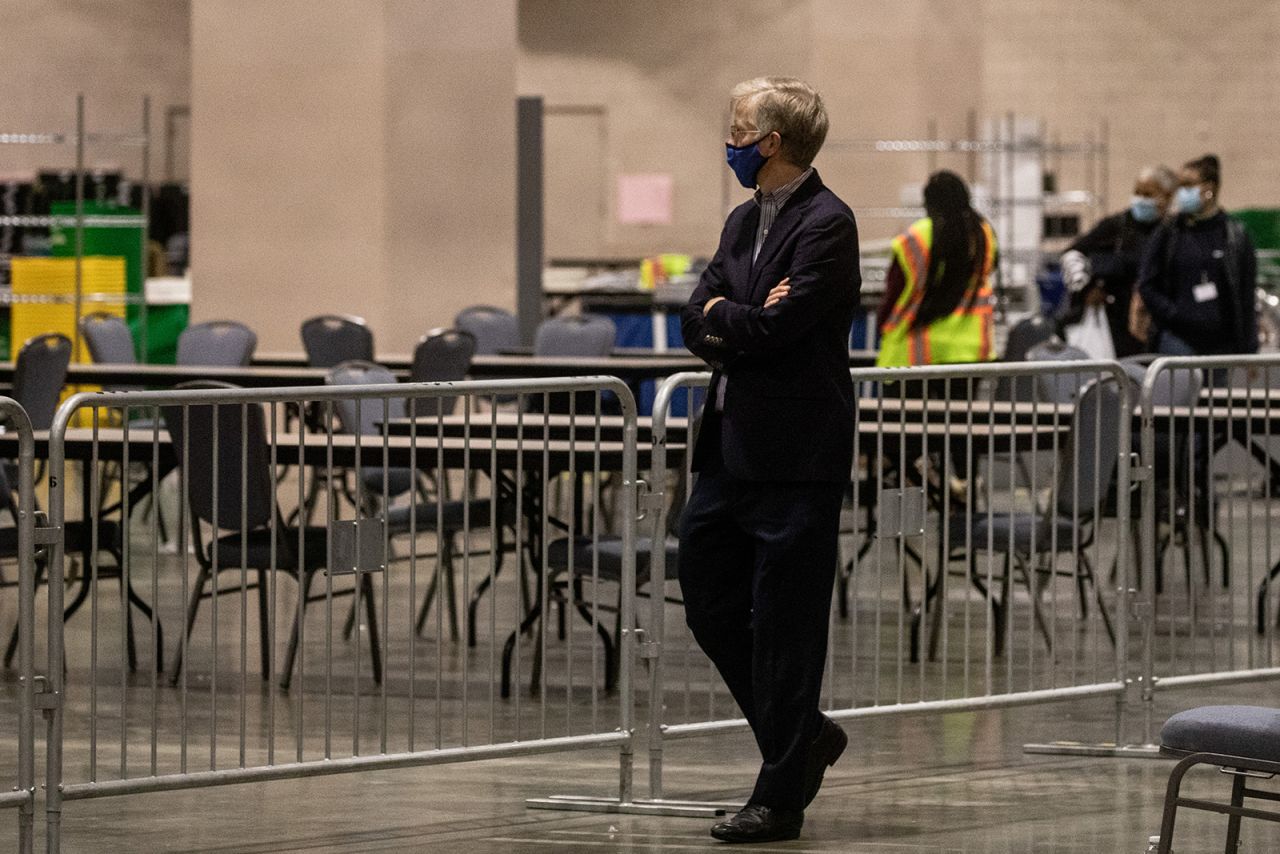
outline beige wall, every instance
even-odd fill
[[[143,95],[152,96],[152,175],[159,178],[164,160],[164,117],[167,107],[188,104],[190,88],[189,39],[189,3],[185,0],[0,0],[0,79],[4,94],[0,99],[0,132],[74,132],[76,93],[86,95],[86,123],[90,131],[140,131]],[[72,167],[75,161],[73,146],[5,146],[0,149],[0,174],[21,173],[45,167]],[[140,176],[141,160],[139,150],[99,142],[86,151],[87,165],[120,166],[131,178]]]
[[[298,324],[313,314],[332,311],[364,315],[382,352],[405,352],[431,327],[449,324],[457,309],[476,302],[514,303],[514,179],[515,3],[306,0],[246,4],[237,0],[201,0],[193,9],[193,229],[196,320],[226,315],[247,320],[258,330],[261,350],[298,350]]]
[[[761,73],[799,74],[815,84],[826,98],[833,123],[827,148],[815,163],[829,183],[855,207],[897,206],[902,185],[922,182],[930,167],[926,154],[871,154],[841,144],[855,139],[924,137],[933,118],[941,136],[964,137],[970,108],[984,118],[1009,112],[1040,118],[1060,140],[1081,141],[1108,120],[1112,155],[1107,189],[1113,209],[1124,202],[1135,170],[1152,159],[1176,165],[1209,149],[1223,157],[1227,205],[1280,204],[1280,102],[1273,93],[1280,69],[1280,3],[1228,0],[1207,6],[1193,0],[965,0],[797,0],[769,3],[716,0],[635,4],[622,0],[522,0],[520,20],[519,88],[523,94],[542,94],[550,104],[593,104],[606,113],[606,193],[618,173],[664,171],[675,174],[675,221],[671,227],[618,226],[609,207],[597,255],[631,256],[669,249],[706,253],[714,249],[727,173],[720,148],[725,94],[734,81]],[[1061,160],[1056,165],[1065,188],[1087,186],[1086,164]],[[859,226],[867,239],[890,234],[903,223],[864,216]],[[578,204],[576,196],[556,194],[553,182],[549,218]],[[572,169],[572,151],[560,146],[565,162],[546,164],[549,175]],[[935,165],[965,171],[965,157],[943,155]]]
[[[547,117],[549,139],[556,139],[556,122],[580,122],[581,118],[564,108],[603,106],[605,181],[588,208],[591,216],[603,210],[603,222],[582,222],[582,228],[595,228],[602,238],[596,256],[633,257],[664,250],[702,252],[715,241],[726,203],[745,199],[745,191],[722,180],[727,175],[721,141],[727,113],[727,88],[762,67],[807,77],[812,64],[807,40],[812,30],[811,5],[803,0],[704,0],[695,4],[676,0],[636,3],[619,0],[524,0],[520,3],[518,85],[521,94],[543,96],[551,114]],[[665,172],[674,174],[674,223],[670,226],[618,225],[615,215],[614,185],[619,174]],[[584,208],[579,186],[571,180],[580,153],[567,140],[547,153],[548,220],[569,219]],[[565,254],[552,233],[546,248],[549,258]]]

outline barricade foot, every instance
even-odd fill
[[[654,800],[640,799],[624,802],[616,798],[585,796],[558,795],[545,798],[526,799],[527,808],[606,813],[701,818],[715,818],[738,812],[742,804],[731,804],[661,799]]]
[[[1023,751],[1027,754],[1121,758],[1152,759],[1169,758],[1160,756],[1159,745],[1153,744],[1121,745],[1106,742],[1092,743],[1065,741],[1056,742],[1023,744]]]

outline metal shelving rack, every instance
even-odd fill
[[[970,110],[965,138],[946,138],[938,136],[936,120],[929,120],[926,138],[829,140],[823,152],[924,155],[927,159],[926,175],[936,170],[939,154],[966,155],[966,177],[971,186],[985,184],[990,193],[980,202],[990,216],[1002,249],[997,274],[998,310],[1003,316],[1010,307],[1010,288],[1021,289],[1031,310],[1038,305],[1035,277],[1044,254],[1039,245],[1020,249],[1019,211],[1030,208],[1041,222],[1047,208],[1084,208],[1090,222],[1107,212],[1109,172],[1109,125],[1104,119],[1080,141],[1064,142],[1050,136],[1043,120],[1036,120],[1033,132],[1027,129],[1028,119],[1019,120],[1012,112],[988,121],[985,133],[980,131],[976,113]],[[1047,193],[1039,186],[1048,164],[1057,175],[1064,159],[1081,159],[1084,169],[1084,189]],[[925,214],[923,208],[898,205],[853,207],[858,218],[901,220],[904,224]],[[1035,193],[1019,192],[1015,169],[1035,163]],[[873,281],[883,278],[883,264],[876,260],[872,251],[863,279]]]
[[[151,105],[149,96],[143,96],[140,132],[91,132],[86,130],[85,111],[85,95],[77,94],[74,133],[0,133],[0,145],[75,145],[75,214],[69,217],[64,215],[32,216],[0,216],[0,225],[27,227],[75,226],[75,290],[71,299],[74,303],[73,358],[81,358],[79,326],[85,303],[120,303],[138,305],[141,355],[144,360],[147,353],[147,305],[145,288],[150,208]],[[88,145],[110,144],[140,149],[141,161],[140,196],[140,216],[89,216],[85,214],[85,156]],[[89,227],[136,227],[141,226],[141,260],[143,289],[137,294],[84,293],[83,284],[84,228]],[[0,301],[11,305],[18,302],[64,303],[68,298],[61,294],[25,294],[19,297],[10,292],[0,297]]]

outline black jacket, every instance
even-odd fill
[[[1218,218],[1196,224],[1183,216],[1161,226],[1148,242],[1143,258],[1138,287],[1145,305],[1158,329],[1171,332],[1184,340],[1199,354],[1233,354],[1258,352],[1258,328],[1256,310],[1257,261],[1255,248],[1243,226],[1233,218],[1220,213],[1224,236],[1220,243],[1222,256],[1219,262],[1225,281],[1216,281],[1218,296],[1213,307],[1197,301],[1192,290],[1201,272],[1200,243],[1190,232],[1217,226]]]
[[[796,191],[781,210],[753,265],[752,254],[760,208],[752,199],[729,214],[717,251],[681,315],[685,346],[716,368],[694,459],[694,470],[705,468],[710,431],[719,430],[725,467],[742,480],[847,482],[852,467],[855,396],[848,365],[848,336],[861,285],[856,223],[850,208],[823,185],[816,171]],[[770,289],[790,276],[790,294],[768,310],[762,306]],[[715,412],[715,390],[721,376],[728,377],[723,413]],[[703,306],[715,296],[726,297],[704,317]]]
[[[1089,259],[1092,279],[1088,288],[1072,295],[1058,319],[1061,334],[1066,325],[1080,322],[1085,306],[1085,298],[1092,288],[1099,288],[1107,295],[1106,313],[1117,357],[1122,358],[1144,352],[1146,347],[1129,333],[1128,326],[1131,298],[1138,279],[1143,251],[1149,239],[1159,226],[1159,222],[1143,223],[1136,221],[1128,210],[1104,218],[1085,234],[1076,239],[1067,249],[1080,252]]]

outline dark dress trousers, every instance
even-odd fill
[[[804,804],[803,780],[809,748],[820,727],[819,700],[826,650],[841,501],[852,467],[855,394],[848,367],[848,335],[860,288],[856,223],[851,210],[824,185],[815,171],[783,206],[752,262],[760,209],[754,199],[736,208],[727,219],[718,249],[681,317],[685,345],[716,369],[694,452],[695,485],[681,520],[679,574],[690,631],[718,669],[753,730],[763,759],[751,801],[778,809],[801,810]],[[789,276],[791,293],[773,307],[762,308],[769,290]],[[704,305],[715,296],[726,297],[703,316]]]

